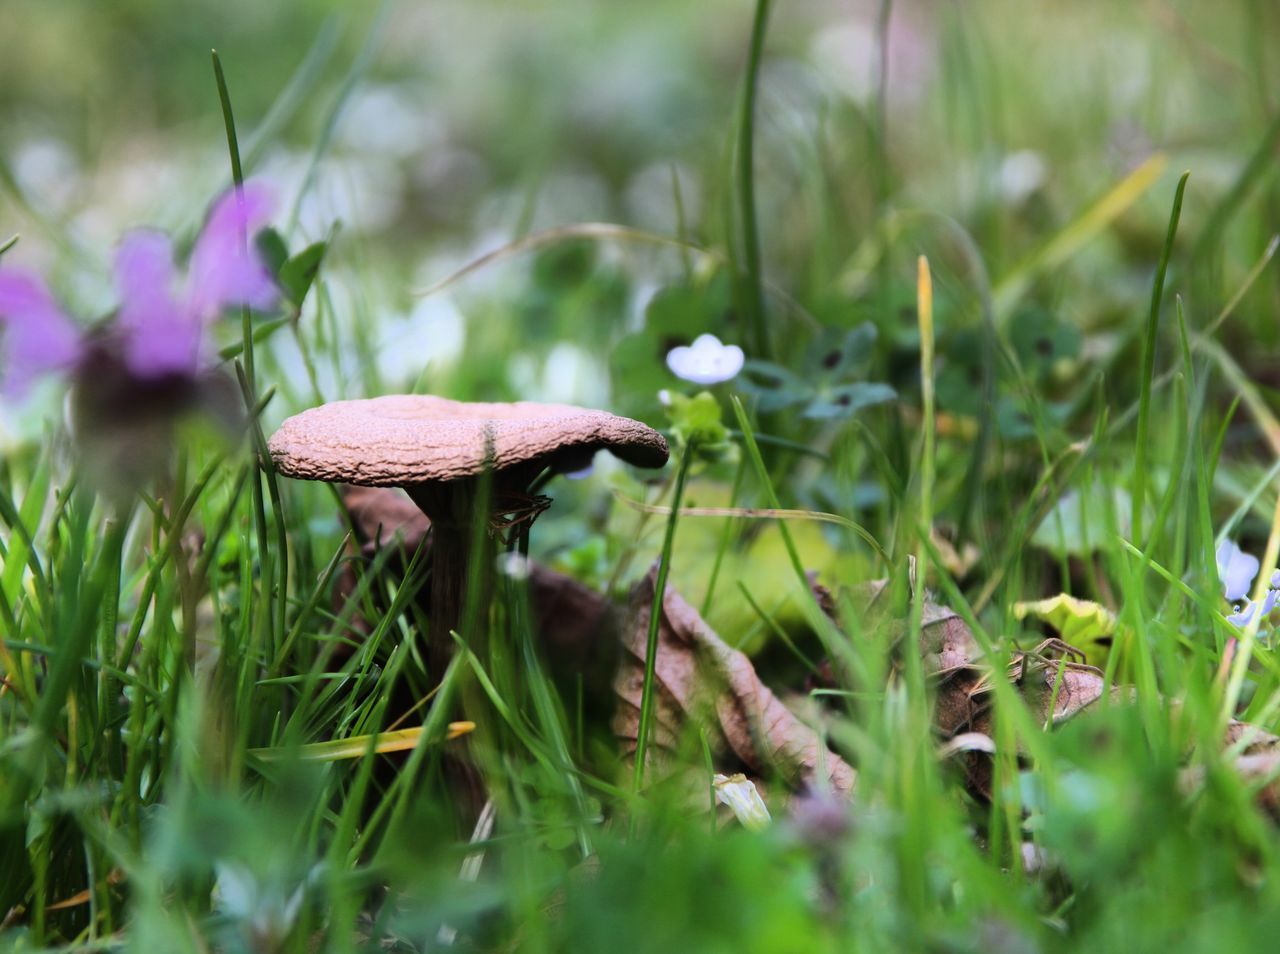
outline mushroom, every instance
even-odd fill
[[[402,488],[431,522],[430,640],[436,647],[449,645],[449,633],[459,625],[474,540],[486,549],[475,563],[482,577],[471,582],[485,593],[494,562],[494,537],[504,535],[508,542],[527,533],[528,526],[551,502],[529,491],[545,475],[581,469],[598,450],[605,449],[635,466],[661,468],[670,456],[666,441],[658,432],[639,422],[602,411],[541,403],[465,403],[432,396],[391,395],[369,399],[330,402],[288,418],[268,442],[278,472],[290,477],[365,486]],[[475,528],[476,509],[487,478],[490,526]]]

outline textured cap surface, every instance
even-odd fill
[[[287,476],[369,486],[396,486],[449,481],[537,461],[568,460],[578,464],[594,450],[607,449],[628,463],[644,467],[661,467],[670,456],[666,441],[658,432],[639,422],[605,412],[564,405],[532,403],[466,403],[432,396],[391,395],[371,399],[330,402],[288,418],[271,438],[268,447],[279,471]]]

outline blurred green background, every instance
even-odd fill
[[[482,323],[492,333],[496,322],[476,299],[519,313],[527,354],[515,357],[514,381],[440,381],[455,390],[506,383],[526,397],[609,398],[609,386],[562,348],[548,371],[555,342],[607,346],[688,263],[671,251],[607,242],[555,264],[581,287],[593,276],[595,295],[573,308],[562,294],[539,307],[535,255],[504,260],[425,301],[409,294],[478,255],[541,228],[583,221],[616,222],[725,249],[733,245],[731,143],[753,8],[745,2],[448,2],[351,5],[321,0],[272,4],[3,0],[0,39],[0,153],[10,180],[0,199],[0,230],[24,236],[12,259],[66,276],[69,298],[92,316],[111,305],[104,268],[120,229],[140,224],[189,229],[229,176],[209,48],[223,56],[251,171],[278,184],[287,221],[311,239],[342,223],[328,280],[352,321],[357,310],[387,378],[404,386],[422,371],[421,354],[442,374]],[[1175,174],[1192,169],[1183,233],[1189,243],[1261,142],[1278,95],[1280,7],[1269,1],[1071,3],[986,1],[892,3],[883,109],[875,100],[877,2],[781,3],[773,10],[760,95],[756,185],[767,274],[815,316],[872,305],[856,281],[837,282],[887,206],[954,217],[977,239],[993,282],[1144,159],[1162,150],[1170,156],[1161,185],[1041,289],[1039,298],[1085,331],[1109,324],[1149,276]],[[1249,182],[1265,193],[1230,216],[1222,279],[1200,287],[1207,297],[1231,286],[1256,255],[1280,212],[1280,189],[1270,173]],[[1280,278],[1258,283],[1241,315],[1274,308]],[[1250,322],[1249,339],[1275,342],[1274,322]]]
[[[607,408],[663,425],[658,390],[678,384],[663,365],[664,350],[705,330],[749,346],[733,265],[744,257],[734,138],[754,5],[738,0],[627,5],[599,2],[188,3],[3,0],[0,81],[0,233],[23,235],[5,260],[46,270],[73,314],[94,321],[115,306],[108,263],[122,229],[153,224],[188,237],[231,176],[209,49],[221,52],[249,174],[271,181],[281,196],[278,224],[295,248],[337,231],[318,292],[308,301],[297,337],[275,334],[261,368],[279,393],[264,413],[265,426],[318,401],[416,389],[464,399],[560,401]],[[1089,433],[1098,390],[1117,408],[1136,397],[1139,336],[1177,174],[1192,170],[1172,276],[1193,329],[1205,326],[1242,282],[1280,222],[1280,185],[1275,174],[1280,6],[1272,2],[908,2],[776,3],[770,21],[757,106],[755,194],[776,361],[812,379],[815,346],[867,320],[878,328],[878,345],[856,373],[897,388],[909,421],[916,403],[915,255],[929,254],[938,287],[938,397],[953,499],[946,516],[990,551],[973,486],[961,484],[979,419],[992,421],[1009,459],[1008,492],[1025,493],[1037,461]],[[797,505],[856,515],[880,507],[872,528],[887,533],[886,480],[863,453],[827,469],[800,460],[786,484]],[[1274,352],[1280,273],[1268,268],[1217,335],[1265,398],[1280,377]],[[53,386],[33,401],[0,408],[0,447],[39,437],[61,398]],[[981,304],[994,290],[999,330],[1022,369],[998,368],[991,396],[980,385],[991,353],[981,330]],[[788,417],[783,436],[827,451],[856,443],[848,430]],[[1159,174],[1127,195],[1115,220],[1089,226],[1088,209],[1139,168]],[[1229,443],[1246,486],[1271,453],[1246,426]],[[600,221],[637,231],[593,240],[546,240],[545,230]],[[581,538],[581,523],[549,516],[540,538],[547,549]],[[480,266],[427,296],[417,293],[477,261]],[[1068,254],[1046,260],[1056,241],[1082,233]],[[695,503],[724,503],[726,488],[701,490]],[[577,555],[573,571],[592,580],[591,554]],[[888,436],[887,452],[901,473],[906,459]]]
[[[1263,255],[1280,224],[1280,5],[1273,0],[810,2],[774,3],[759,81],[754,176],[771,345],[766,357],[826,395],[853,380],[891,384],[899,398],[854,416],[805,417],[798,403],[756,417],[782,503],[855,518],[898,557],[913,546],[914,498],[927,468],[934,527],[978,555],[950,571],[1000,639],[1032,646],[1044,635],[1012,619],[1012,603],[1064,591],[1119,607],[1162,654],[1201,649],[1161,671],[1163,693],[1204,703],[1225,652],[1225,625],[1171,589],[1159,599],[1119,543],[1133,470],[1175,515],[1144,554],[1215,606],[1211,535],[1228,532],[1259,553],[1272,513],[1280,273]],[[658,390],[681,387],[662,362],[666,349],[705,330],[752,348],[744,312],[742,186],[734,145],[755,4],[740,0],[383,3],[0,0],[0,243],[21,234],[3,263],[44,271],[69,311],[88,324],[111,313],[110,256],[123,229],[153,224],[189,241],[231,175],[209,48],[223,57],[248,173],[274,183],[290,249],[332,236],[330,255],[297,323],[279,325],[257,353],[257,382],[274,391],[262,428],[319,401],[414,389],[465,399],[563,401],[603,407],[665,426]],[[1185,728],[1165,729],[1162,697],[1147,693],[1143,721],[1117,716],[1102,735],[1056,734],[1041,769],[1070,810],[1041,811],[1013,777],[989,812],[941,783],[926,706],[902,705],[892,679],[845,685],[855,716],[836,740],[864,776],[846,903],[853,935],[932,939],[934,950],[1032,950],[1015,928],[1066,946],[1163,950],[1169,940],[1230,950],[1230,930],[1267,936],[1280,861],[1239,783],[1192,802],[1177,785]],[[637,844],[541,929],[552,937],[617,937],[616,906],[655,940],[711,933],[701,948],[744,950],[760,923],[780,933],[772,949],[795,949],[794,912],[812,912],[819,853],[808,861],[784,840],[686,838]],[[247,517],[224,470],[193,520],[236,519],[210,587],[229,610],[200,621],[212,645],[242,647],[275,616],[238,610],[307,596],[344,532],[327,488],[288,482],[277,518],[289,521],[292,592],[273,595]],[[621,591],[657,551],[662,520],[643,522],[608,493],[649,498],[634,478],[601,462],[594,480],[556,486],[557,504],[537,525],[534,555],[597,587]],[[165,728],[150,792],[119,790],[119,805],[179,810],[131,819],[134,831],[159,831],[175,871],[191,873],[193,908],[208,913],[211,839],[234,840],[186,804],[180,779],[203,756],[198,692],[157,719]],[[748,593],[769,614],[795,589],[775,524],[736,528],[710,624],[752,652],[769,680],[783,672]],[[0,476],[42,498],[67,473],[60,385],[54,381],[23,404],[0,403]],[[1156,346],[1159,379],[1145,476],[1121,413],[1135,402],[1152,282],[1181,171],[1191,170]],[[464,841],[411,820],[422,844],[390,838],[386,855],[446,921]],[[922,412],[915,256],[928,255],[936,287],[938,448],[936,468],[915,463]],[[1011,848],[1028,818],[1066,849],[1067,883],[1020,881],[975,833],[1010,821]],[[527,835],[529,873],[513,862],[507,915],[518,924],[549,898],[562,859],[541,849],[538,805],[501,823]],[[875,562],[852,533],[796,522],[803,565],[844,583],[867,579]],[[720,519],[681,521],[672,581],[695,602],[728,536]],[[285,680],[265,691],[248,664],[239,670],[241,745],[273,740]],[[172,610],[175,573],[149,561],[139,532],[114,583],[132,602],[146,565]],[[686,502],[711,508],[733,501],[734,461],[696,472]],[[220,821],[248,856],[288,823],[240,809]],[[1279,673],[1269,648],[1248,716],[1274,730]],[[332,635],[318,598],[301,613],[303,666]],[[313,848],[328,836],[342,777],[309,803]],[[130,871],[140,919],[186,911]],[[37,814],[11,857],[57,858]],[[368,886],[350,875],[339,843],[327,891],[354,898]],[[1178,293],[1200,364],[1181,363],[1171,296]],[[53,874],[48,901],[82,889],[79,858]],[[72,530],[53,520],[50,536],[99,542],[85,503]],[[40,638],[60,577],[22,616]],[[517,745],[505,777],[564,785],[567,772],[525,773]],[[166,609],[142,640],[163,650],[179,633]],[[827,363],[865,322],[874,329],[852,361]],[[1047,478],[1094,436],[1087,467]],[[148,674],[173,702],[182,683],[156,665]],[[78,551],[57,545],[59,574],[79,574]],[[60,618],[68,633],[81,614],[71,590]],[[735,503],[765,504],[752,476]],[[748,372],[731,386],[758,408]],[[1241,287],[1229,321],[1202,335]],[[1221,467],[1198,457],[1222,435]],[[1085,510],[1111,518],[1084,538]],[[508,929],[477,913],[478,932]],[[1199,744],[1216,749],[1212,716]],[[280,847],[280,869],[302,864]]]

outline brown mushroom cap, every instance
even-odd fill
[[[268,447],[279,471],[289,477],[368,486],[398,486],[451,481],[534,462],[580,465],[591,453],[604,448],[637,467],[661,467],[670,456],[666,441],[658,432],[639,422],[605,412],[564,405],[532,403],[466,403],[432,396],[391,395],[369,399],[330,402],[288,418],[271,438]]]

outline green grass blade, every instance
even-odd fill
[[[1146,467],[1148,454],[1150,401],[1158,336],[1159,318],[1164,290],[1164,282],[1176,235],[1186,186],[1190,173],[1186,172],[1180,178],[1176,189],[1164,245],[1153,281],[1150,305],[1144,336],[1134,470],[1131,487],[1132,539],[1140,541],[1144,539],[1142,530],[1144,501],[1147,483]]]
[[[741,100],[737,141],[737,171],[736,180],[744,259],[744,308],[754,350],[757,357],[767,361],[772,355],[764,301],[759,231],[756,217],[754,153],[756,96],[771,0],[756,0],[747,66]]]
[[[645,670],[637,734],[637,742],[632,790],[638,793],[643,788],[648,745],[653,728],[654,708],[657,690],[656,667],[659,630],[663,612],[663,600],[672,560],[675,533],[689,469],[695,456],[695,446],[687,445],[682,450],[676,473],[671,512],[668,516],[657,570],[654,594],[651,602],[646,641]]]

